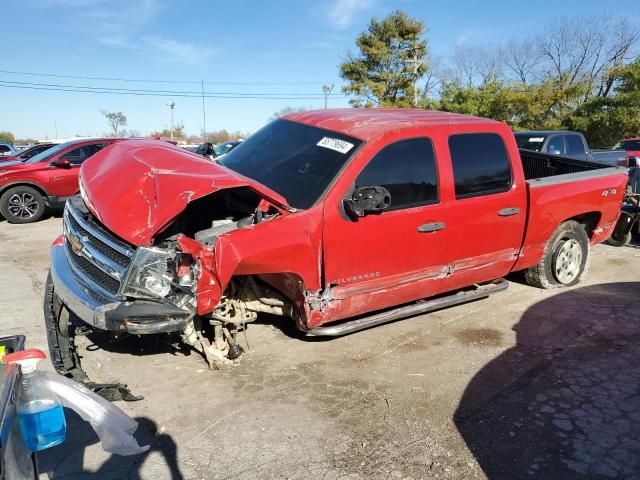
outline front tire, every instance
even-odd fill
[[[575,221],[568,221],[561,224],[552,235],[546,246],[540,263],[524,271],[526,281],[529,285],[544,289],[564,287],[568,287],[578,284],[587,274],[590,257],[589,238],[583,225]]]
[[[9,223],[22,224],[38,221],[43,216],[45,209],[45,205],[43,195],[37,190],[28,186],[19,186],[8,189],[0,198],[0,213]]]

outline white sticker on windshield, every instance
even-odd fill
[[[529,140],[530,143],[535,142],[542,142],[544,141],[544,137],[533,137],[529,138]]]
[[[348,152],[352,149],[354,145],[350,143],[343,140],[327,137],[323,137],[316,145],[321,147],[328,148],[341,153],[344,154]]]

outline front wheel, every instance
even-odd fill
[[[546,246],[540,263],[524,271],[525,279],[530,285],[545,289],[572,286],[580,282],[587,272],[590,258],[589,239],[583,225],[574,221],[568,221],[563,223],[556,229]]]
[[[8,189],[0,198],[0,212],[9,223],[21,224],[34,222],[38,220],[43,216],[45,209],[45,204],[42,194],[34,188],[27,186],[18,186]]]

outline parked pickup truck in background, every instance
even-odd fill
[[[579,282],[588,266],[590,245],[607,240],[616,222],[627,181],[627,170],[518,149],[510,127],[500,122],[456,114],[418,110],[340,109],[295,113],[272,122],[228,153],[219,163],[151,141],[121,142],[95,155],[81,167],[81,196],[68,200],[64,215],[64,233],[53,242],[44,308],[52,357],[57,369],[70,375],[81,368],[73,345],[73,331],[111,331],[118,335],[180,332],[182,341],[201,352],[214,368],[241,355],[240,334],[261,312],[288,318],[307,334],[330,336],[346,334],[403,317],[486,296],[507,288],[503,276],[522,269],[529,284],[543,288],[570,286]]]
[[[528,131],[524,132],[516,132],[515,136],[518,148],[567,157],[578,160],[594,162],[612,166],[628,166],[629,161],[625,152],[621,150],[590,150],[584,137],[581,133],[568,131]]]

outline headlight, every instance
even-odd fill
[[[163,299],[171,292],[172,283],[174,279],[170,265],[174,263],[175,252],[165,250],[157,248],[139,247],[136,251],[121,287],[121,295],[130,296],[140,298],[147,298],[149,297]]]

